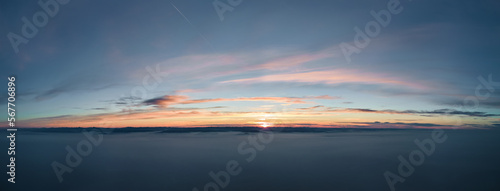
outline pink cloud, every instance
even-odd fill
[[[333,84],[350,83],[377,84],[389,84],[394,85],[407,86],[419,89],[425,89],[426,87],[416,83],[403,81],[404,80],[382,74],[378,74],[374,73],[357,71],[358,70],[335,69],[337,70],[317,71],[295,73],[277,74],[269,75],[258,77],[241,79],[225,81],[220,83],[250,83],[273,82],[292,82],[315,83]]]
[[[263,64],[261,64],[257,65],[249,68],[253,70],[256,69],[279,70],[286,70],[292,67],[298,66],[312,61],[320,60],[326,58],[333,57],[335,54],[328,52],[322,51],[324,52],[316,53],[307,53],[289,56],[282,57],[275,59],[274,59]]]

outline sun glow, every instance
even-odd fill
[[[266,122],[267,119],[272,119],[272,116],[274,115],[268,114],[262,114],[264,115],[260,115],[258,120],[261,120],[257,122],[256,122],[260,127],[264,128],[271,127],[273,124],[274,123]]]
[[[259,125],[260,123],[260,127],[265,128],[269,127],[273,125],[272,123],[264,122],[258,122]]]

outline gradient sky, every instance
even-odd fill
[[[463,103],[467,97],[477,98],[475,92],[481,82],[478,77],[500,82],[500,2],[495,0],[468,1],[460,0],[433,1],[429,0],[401,1],[402,12],[391,17],[391,22],[381,30],[359,54],[352,54],[350,63],[346,61],[339,44],[344,43],[353,44],[356,26],[363,29],[367,23],[374,20],[370,12],[386,9],[388,0],[367,0],[359,1],[337,0],[325,1],[308,0],[244,1],[224,14],[224,21],[220,19],[211,1],[192,0],[152,1],[112,1],[98,2],[80,0],[60,5],[58,13],[48,21],[28,43],[19,45],[19,53],[15,52],[7,36],[11,32],[20,35],[23,24],[21,18],[26,17],[30,20],[35,13],[42,10],[36,1],[4,1],[0,7],[0,42],[1,76],[4,84],[0,104],[6,108],[7,76],[15,75],[17,79],[17,127],[128,127],[161,126],[176,127],[227,126],[362,127],[429,128],[448,128],[455,125],[464,128],[491,128],[500,126],[500,86],[480,90],[481,94],[490,93],[488,98],[478,100],[477,108]],[[1,116],[0,126],[7,126],[5,111]],[[149,82],[145,88],[143,80]]]

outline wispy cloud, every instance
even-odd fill
[[[306,64],[309,62],[315,61],[327,58],[336,56],[335,52],[330,49],[326,49],[318,52],[308,53],[300,53],[292,55],[289,55],[273,59],[265,63],[256,65],[252,67],[248,68],[254,70],[260,69],[273,70],[286,70],[292,67],[300,66],[301,65]]]
[[[300,104],[307,103],[306,100],[321,99],[340,99],[340,97],[334,97],[327,95],[317,96],[295,97],[251,97],[229,98],[224,98],[202,99],[191,99],[187,96],[179,95],[167,95],[160,97],[147,100],[141,102],[145,105],[152,105],[161,107],[165,108],[171,105],[184,104],[191,104],[213,102],[222,102],[245,101],[262,101],[283,103],[287,103]]]
[[[56,85],[52,87],[39,92],[35,95],[34,99],[37,101],[41,101],[51,99],[56,97],[62,94],[68,93],[79,92],[92,92],[101,90],[113,87],[119,85],[116,83],[109,83],[109,77],[102,75],[92,75],[76,74],[61,81]]]
[[[499,114],[491,114],[484,112],[475,112],[461,111],[450,109],[443,109],[428,111],[405,110],[404,111],[392,110],[377,110],[373,109],[355,108],[346,108],[342,109],[331,109],[326,111],[332,112],[353,113],[369,113],[390,114],[406,114],[419,115],[428,117],[434,115],[458,115],[474,117],[495,117],[500,116]]]
[[[422,89],[427,89],[424,85],[412,82],[405,81],[405,80],[378,73],[363,72],[363,71],[344,69],[335,69],[337,70],[319,71],[315,71],[294,73],[276,74],[268,75],[257,77],[240,79],[224,81],[220,83],[251,83],[274,82],[292,82],[313,83],[336,84],[350,83],[373,84],[386,84],[402,86],[408,86],[413,88]]]
[[[317,105],[315,106],[304,108],[297,108],[297,110],[312,110],[320,108],[325,108],[325,106],[321,105]]]

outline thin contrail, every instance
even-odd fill
[[[211,44],[198,29],[197,27],[193,25],[190,21],[172,2],[169,3],[179,12],[181,16],[183,16],[186,21],[194,28],[196,29],[199,34],[206,42],[210,47],[212,50],[213,52],[214,50],[214,49],[212,45]]]

